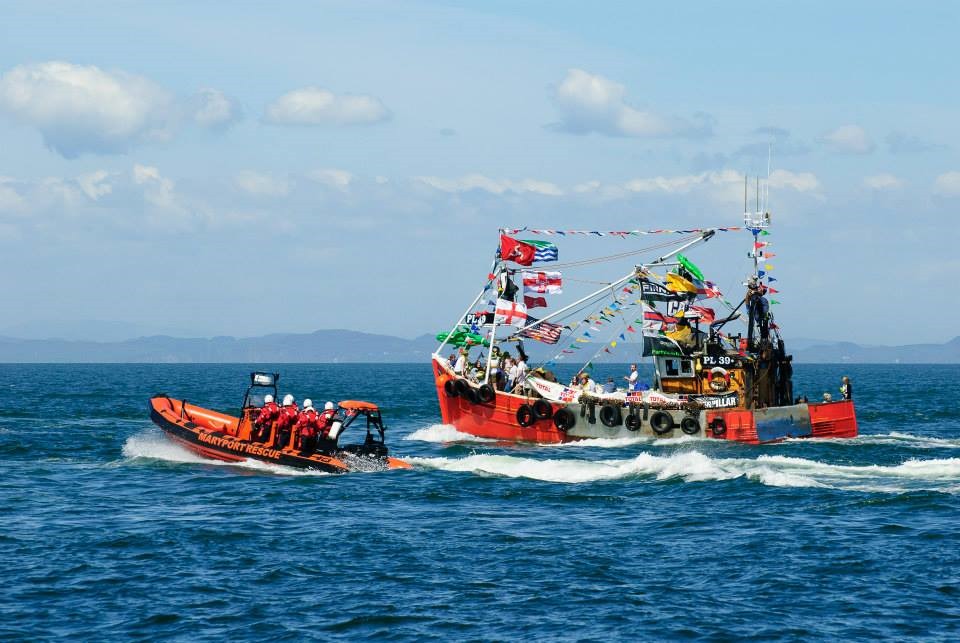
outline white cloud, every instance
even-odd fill
[[[76,178],[82,192],[89,198],[95,201],[104,196],[111,194],[113,190],[113,185],[105,180],[113,176],[109,172],[102,170],[91,173],[82,175]]]
[[[303,126],[320,125],[352,125],[377,123],[389,119],[390,113],[381,101],[375,97],[363,95],[337,95],[330,91],[319,87],[307,87],[292,91],[281,96],[266,108],[265,117],[266,122],[279,125]]]
[[[285,179],[276,178],[268,174],[247,170],[237,174],[234,181],[238,188],[250,195],[257,196],[285,196],[289,194],[290,190],[290,183]]]
[[[341,190],[347,190],[354,179],[354,175],[346,170],[334,169],[318,169],[307,173],[308,178],[321,184]]]
[[[885,173],[866,177],[863,180],[864,187],[872,190],[883,191],[900,189],[904,186],[904,182],[900,179],[892,174]]]
[[[595,132],[611,136],[646,137],[703,136],[711,134],[709,123],[703,122],[695,124],[680,118],[665,116],[633,107],[625,102],[626,90],[624,85],[580,69],[570,69],[566,76],[556,88],[554,98],[561,115],[561,122],[553,127],[562,131],[579,134]]]
[[[830,148],[837,152],[852,154],[870,154],[874,149],[874,144],[864,129],[857,125],[844,125],[833,130],[824,135],[823,140]]]
[[[108,72],[94,66],[81,66],[63,62],[46,62],[15,67],[0,77],[0,109],[15,120],[38,129],[47,145],[67,158],[73,158],[85,152],[104,153],[124,152],[137,143],[147,140],[161,140],[169,137],[174,114],[174,100],[170,94],[147,79],[120,71]]]
[[[769,185],[771,189],[790,189],[799,192],[815,192],[820,190],[821,186],[820,182],[814,174],[807,172],[796,173],[786,170],[779,169],[771,172],[769,179]]]
[[[935,181],[935,192],[941,195],[948,196],[960,196],[960,171],[950,171],[938,176]]]
[[[5,177],[0,177],[0,216],[11,214],[20,214],[25,210],[26,202],[13,185],[14,181]]]
[[[227,96],[221,91],[210,88],[203,88],[190,101],[191,118],[199,126],[212,129],[224,129],[241,117],[241,110],[239,104],[233,99]]]
[[[132,173],[135,184],[142,186],[147,203],[159,209],[172,211],[178,213],[183,213],[183,208],[177,203],[174,191],[174,181],[162,176],[156,167],[135,164]]]
[[[632,192],[649,192],[686,193],[699,188],[711,186],[738,185],[742,184],[743,175],[731,170],[724,170],[688,175],[682,175],[670,177],[659,176],[650,178],[637,178],[626,182],[622,188]]]
[[[146,78],[121,71],[107,71],[95,66],[83,66],[60,61],[15,66],[0,77],[0,111],[15,121],[36,128],[47,146],[67,158],[75,158],[86,153],[104,154],[123,153],[142,143],[169,140],[186,119],[202,127],[223,129],[240,117],[240,105],[217,89],[205,88],[186,101],[179,100],[170,92]]]
[[[518,181],[493,179],[480,174],[472,174],[454,179],[445,179],[427,176],[417,177],[415,180],[437,190],[450,193],[459,193],[480,190],[499,195],[510,193],[530,193],[548,196],[560,196],[564,192],[556,185],[549,182],[532,179],[523,179]]]

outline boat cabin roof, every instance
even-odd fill
[[[373,411],[378,410],[378,405],[369,402],[354,400],[345,400],[338,403],[342,409],[362,411],[362,410]]]

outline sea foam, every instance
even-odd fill
[[[761,456],[757,458],[713,458],[698,451],[687,451],[666,455],[643,453],[631,459],[590,461],[575,459],[539,459],[508,455],[475,454],[462,458],[409,458],[410,463],[419,468],[472,473],[477,475],[521,478],[560,483],[583,483],[630,478],[649,478],[653,480],[679,479],[688,482],[724,481],[743,477],[771,487],[815,487],[896,493],[915,490],[930,490],[956,493],[960,487],[960,459],[909,460],[897,465],[842,465],[784,456]]]

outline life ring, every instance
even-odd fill
[[[718,366],[711,369],[707,372],[707,383],[711,390],[718,392],[726,391],[730,388],[731,378],[730,373],[724,368]]]
[[[496,396],[494,388],[488,384],[484,384],[479,387],[478,392],[478,397],[481,403],[488,404],[494,401]]]
[[[527,404],[523,404],[516,410],[516,417],[518,424],[522,427],[530,427],[535,421],[534,413],[531,406]]]
[[[656,411],[650,418],[650,425],[652,430],[658,435],[662,435],[668,433],[673,429],[673,420],[670,414],[664,411]]]
[[[550,419],[553,414],[553,409],[549,402],[543,399],[538,399],[532,404],[533,413],[536,420],[541,420]]]
[[[560,431],[564,432],[573,427],[576,421],[575,415],[569,410],[565,408],[561,408],[554,413],[553,420],[555,427]]]
[[[449,397],[454,398],[458,396],[459,394],[455,380],[450,379],[445,382],[443,387],[445,394]]]
[[[642,422],[641,418],[637,415],[633,413],[628,413],[624,420],[624,424],[627,429],[631,431],[636,431],[640,429]]]
[[[456,380],[456,385],[458,394],[463,397],[467,397],[469,392],[472,388],[466,379],[461,378]]]
[[[612,404],[605,404],[600,408],[599,416],[602,423],[606,426],[612,428],[622,424],[622,414],[619,406]]]
[[[680,427],[683,432],[688,435],[695,435],[699,433],[701,428],[697,418],[688,415],[681,420]]]
[[[723,436],[726,432],[726,425],[725,421],[722,417],[718,417],[713,419],[709,425],[714,436],[719,437]]]

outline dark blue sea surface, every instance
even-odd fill
[[[411,460],[414,470],[331,476],[254,463],[235,465],[207,462],[168,442],[148,418],[147,399],[158,390],[215,409],[236,412],[252,366],[236,365],[0,365],[0,548],[0,640],[55,639],[316,640],[778,640],[906,638],[956,641],[960,634],[960,366],[796,366],[797,391],[818,399],[825,390],[836,394],[842,374],[853,377],[861,438],[751,446],[703,440],[596,440],[565,446],[506,445],[466,438],[440,422],[429,365],[280,365],[282,391],[316,400],[370,399],[383,405],[393,454]]]

